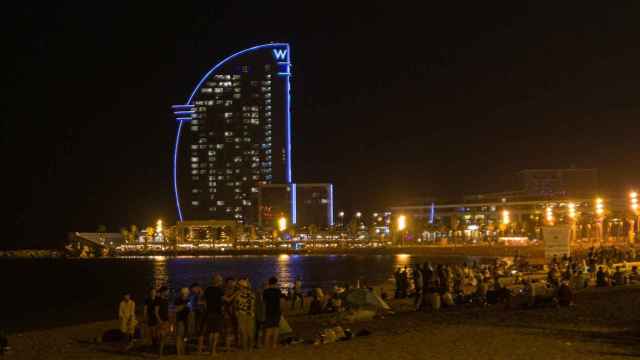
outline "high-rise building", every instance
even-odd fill
[[[297,224],[302,225],[315,225],[323,228],[334,225],[333,212],[333,185],[329,183],[299,183],[295,184],[297,200],[296,201],[297,207],[296,211],[297,217]]]
[[[174,190],[179,220],[203,220],[207,219],[232,220],[248,224],[256,223],[258,218],[258,195],[260,186],[276,183],[292,184],[291,157],[291,57],[289,43],[270,43],[249,48],[230,55],[212,67],[197,84],[184,104],[174,105],[172,109],[178,122],[178,127],[174,152]],[[295,208],[295,195],[289,198],[291,209]],[[295,223],[295,209],[291,219]]]

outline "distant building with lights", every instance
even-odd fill
[[[279,218],[283,216],[289,219],[296,219],[295,224],[302,226],[315,225],[324,228],[334,225],[333,184],[327,183],[294,183],[290,184],[273,184],[261,185],[259,193],[259,225],[267,227],[274,226]],[[295,207],[290,207],[291,202],[295,204]]]
[[[290,187],[292,183],[291,156],[291,57],[289,44],[284,43],[270,43],[249,48],[230,55],[215,65],[198,81],[190,95],[183,104],[171,106],[178,123],[173,162],[173,185],[179,221],[192,220],[232,220],[239,223],[252,224],[258,221],[258,198],[260,186],[276,183],[286,184]],[[288,211],[295,216],[295,197],[289,197]]]

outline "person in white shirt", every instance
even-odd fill
[[[135,302],[131,298],[131,294],[125,294],[123,300],[120,302],[119,309],[120,329],[127,337],[128,342],[131,343],[137,323],[135,315]]]

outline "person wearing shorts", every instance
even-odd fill
[[[269,279],[268,286],[263,293],[263,299],[265,310],[265,320],[263,326],[265,330],[265,348],[270,349],[275,349],[277,345],[279,333],[279,327],[281,316],[281,309],[280,304],[281,292],[278,286],[277,278],[273,277]]]
[[[222,278],[218,275],[213,275],[212,285],[207,288],[204,293],[204,297],[206,305],[205,313],[201,328],[200,335],[198,339],[198,353],[202,354],[204,345],[204,336],[208,334],[212,357],[216,354],[216,349],[220,335],[224,330],[223,326],[224,322],[223,315],[223,303],[224,291],[222,288]]]

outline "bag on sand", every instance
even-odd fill
[[[438,311],[441,307],[441,298],[439,294],[435,292],[430,295],[430,301],[432,308],[432,310]]]
[[[119,329],[112,329],[104,332],[102,336],[102,342],[106,343],[119,342],[123,340],[124,338],[124,333]]]
[[[279,334],[281,335],[285,334],[289,334],[293,332],[288,322],[284,317],[285,316],[281,316],[279,324]]]

